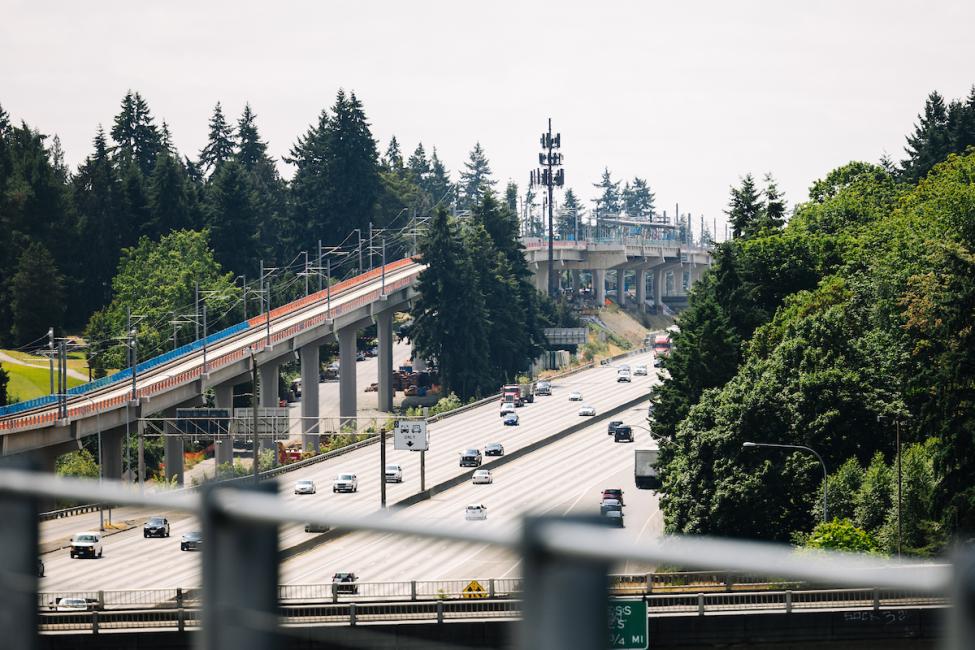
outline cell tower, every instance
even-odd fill
[[[552,297],[556,296],[558,284],[554,272],[554,265],[553,188],[564,186],[564,172],[562,168],[562,153],[554,152],[561,147],[560,133],[552,134],[551,118],[548,118],[548,131],[541,135],[540,143],[543,150],[538,156],[540,167],[530,173],[530,186],[542,186],[547,188],[548,196],[548,294]]]

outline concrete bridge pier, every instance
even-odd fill
[[[537,264],[535,275],[536,287],[539,292],[548,294],[548,269],[547,262]]]
[[[625,268],[618,268],[616,271],[616,277],[617,299],[618,305],[622,308],[626,308],[626,274],[627,272]]]
[[[300,347],[301,389],[300,411],[302,419],[302,446],[305,451],[317,451],[319,443],[319,386],[320,364],[320,341],[314,341]]]
[[[259,381],[260,385],[259,394],[259,406],[267,408],[277,408],[279,405],[279,396],[278,392],[280,364],[280,360],[272,360],[259,366]],[[260,441],[260,449],[264,450],[268,449],[275,450],[275,441],[269,438],[262,438]],[[278,456],[275,452],[275,458]]]
[[[120,480],[122,476],[123,464],[123,447],[127,428],[123,425],[112,429],[101,432],[101,444],[100,461],[102,476],[107,479]]]
[[[165,470],[164,477],[167,482],[171,482],[173,477],[177,477],[177,484],[182,486],[184,482],[184,442],[181,436],[171,435],[166,435],[164,439],[164,460]],[[176,417],[176,406],[163,411],[162,416],[168,420],[165,425],[165,434],[171,434],[177,433],[174,421]]]
[[[606,291],[606,271],[599,269],[593,269],[592,272],[593,293],[597,306],[601,307],[605,305]]]
[[[662,266],[654,269],[653,272],[653,286],[654,308],[656,314],[663,314],[663,305],[662,301],[663,295],[664,278],[665,274],[665,268]]]
[[[570,275],[571,285],[572,292],[574,296],[577,296],[581,287],[581,283],[580,272],[578,269],[573,269],[569,271]]]
[[[356,338],[357,330],[355,326],[348,326],[338,331],[337,336],[339,344],[339,360],[340,366],[339,389],[340,395],[339,412],[340,418],[354,418],[357,414],[356,371]]]
[[[214,387],[215,408],[226,409],[233,415],[233,395],[234,383],[228,382]],[[215,440],[215,462],[218,467],[224,464],[233,462],[233,439],[227,439]]]
[[[639,313],[646,313],[646,299],[647,269],[643,268],[639,268],[635,272],[637,284],[636,293],[637,309]]]
[[[392,330],[393,310],[386,310],[376,315],[378,346],[378,410],[386,412],[391,412],[393,408],[393,391],[392,382],[393,360],[393,334]]]

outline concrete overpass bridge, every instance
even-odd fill
[[[707,248],[688,244],[675,239],[660,240],[618,236],[585,240],[566,240],[554,242],[554,257],[560,285],[565,281],[576,291],[583,286],[582,273],[588,274],[595,301],[599,304],[605,303],[608,275],[613,279],[618,303],[625,307],[628,299],[627,290],[635,284],[635,295],[638,309],[647,310],[648,277],[654,310],[658,312],[669,297],[686,297],[687,291],[711,265],[711,251]],[[548,287],[548,255],[547,238],[523,238],[527,260],[534,273],[536,285],[542,292]]]
[[[187,346],[143,362],[132,369],[68,390],[65,409],[54,395],[0,408],[0,455],[31,454],[47,471],[53,471],[57,456],[77,448],[84,437],[100,433],[103,474],[107,479],[122,477],[122,450],[127,431],[134,431],[139,419],[156,413],[173,418],[177,407],[200,406],[203,393],[213,388],[217,408],[233,408],[233,387],[251,379],[251,355],[259,368],[259,404],[263,407],[277,407],[278,373],[282,363],[299,355],[303,388],[301,411],[305,447],[318,446],[319,348],[328,339],[338,340],[341,369],[356,368],[356,331],[374,322],[378,329],[379,409],[392,411],[392,316],[395,311],[404,309],[414,294],[413,286],[423,266],[409,257],[370,271],[245,321]],[[356,416],[356,373],[340,372],[340,417]],[[169,436],[166,445],[166,474],[182,478],[182,439]],[[232,461],[232,446],[217,445],[217,464]]]

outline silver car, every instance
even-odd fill
[[[589,405],[584,405],[579,409],[578,416],[596,416],[596,410],[593,406]]]
[[[582,401],[583,399],[582,393],[578,391],[574,391],[569,394],[568,400],[573,401]]]
[[[493,484],[493,477],[490,470],[484,469],[480,469],[475,471],[472,477],[472,484]]]
[[[316,486],[314,480],[297,480],[294,489],[294,494],[316,494]]]

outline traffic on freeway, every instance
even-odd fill
[[[430,425],[430,450],[426,455],[427,487],[472,470],[459,467],[460,452],[472,447],[482,449],[489,443],[500,443],[507,454],[579,422],[578,407],[568,400],[571,391],[583,392],[588,403],[604,412],[620,404],[646,395],[656,379],[655,374],[622,386],[615,381],[616,367],[600,366],[552,382],[552,394],[518,409],[522,421],[518,427],[504,426],[498,415],[499,403],[494,401]],[[47,571],[41,587],[45,590],[144,588],[199,584],[199,554],[180,552],[178,540],[184,533],[200,530],[196,519],[176,513],[146,513],[169,517],[172,537],[144,539],[140,528],[104,537],[104,558],[91,561],[70,560],[65,550],[46,554]],[[380,474],[384,469],[380,463],[378,446],[372,445],[279,477],[280,498],[316,510],[324,508],[337,512],[354,513],[372,512],[379,508]],[[400,465],[404,482],[387,485],[387,503],[391,505],[419,491],[419,453],[393,450],[391,436],[387,443],[387,463]],[[553,444],[511,464],[509,468],[531,459],[562,477],[554,485],[578,484],[578,479],[564,474]],[[282,526],[280,547],[285,549],[309,539],[314,533],[307,533],[302,525]],[[599,447],[609,446],[611,456],[632,460],[632,445],[616,445],[605,434],[605,425],[597,422],[592,426],[601,432]],[[333,493],[331,488],[337,475],[345,473],[357,475],[358,483],[356,492]],[[579,453],[589,470],[611,481],[617,477],[592,461],[595,449]],[[534,494],[539,485],[532,474],[516,481],[523,496]],[[295,494],[295,483],[300,480],[313,480],[318,488],[315,494]],[[486,523],[502,522],[516,515],[502,507],[491,511]],[[601,488],[616,486],[608,484],[593,491],[592,511],[598,513]],[[496,471],[493,485],[477,487],[504,487],[499,477],[511,469],[505,467]],[[642,354],[630,358],[633,363],[648,363],[652,355]],[[619,471],[632,482],[632,466],[627,473],[621,464]],[[637,525],[627,511],[627,531]],[[647,408],[644,404],[638,414],[641,422]],[[456,516],[462,519],[464,503]]]

